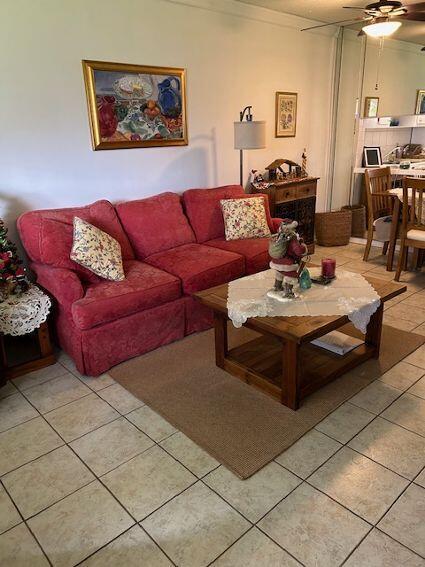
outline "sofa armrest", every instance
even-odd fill
[[[44,288],[47,292],[53,296],[60,305],[68,310],[74,302],[84,296],[84,289],[80,280],[76,273],[71,270],[64,268],[59,268],[37,263],[32,263],[31,268],[35,273],[37,277],[37,283]]]
[[[278,230],[282,222],[282,218],[271,218],[272,224],[272,234],[277,233]]]

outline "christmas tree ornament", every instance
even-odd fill
[[[0,219],[0,301],[4,301],[11,293],[15,294],[19,294],[28,290],[29,285],[24,268],[22,265],[22,261],[18,256],[16,246],[7,238],[8,230],[4,225],[4,221]]]

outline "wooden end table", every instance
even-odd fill
[[[364,343],[342,357],[311,344],[311,341],[320,337],[349,323],[348,316],[282,317],[254,317],[247,320],[244,326],[258,332],[261,336],[233,349],[228,348],[227,329],[228,318],[227,307],[228,283],[194,294],[202,304],[212,309],[214,313],[215,343],[216,365],[241,380],[262,390],[293,410],[299,409],[301,400],[324,385],[369,359],[379,357],[382,328],[383,303],[406,291],[407,287],[383,280],[365,276],[381,298],[381,305],[371,318],[367,330]]]

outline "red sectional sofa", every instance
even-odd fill
[[[210,189],[190,189],[180,195],[169,192],[152,197],[113,205],[105,199],[84,207],[34,211],[22,214],[18,220],[18,229],[38,282],[54,299],[55,306],[54,319],[59,344],[74,360],[79,371],[84,374],[96,376],[126,359],[142,354],[192,333],[211,327],[212,313],[192,297],[192,293],[268,268],[268,238],[225,241],[224,226],[219,199],[249,197],[239,185]],[[79,216],[113,236],[120,243],[126,277],[121,283],[103,280],[70,260],[73,216]],[[274,233],[281,220],[270,218],[265,194],[269,227]]]

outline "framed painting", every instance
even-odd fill
[[[276,92],[275,121],[275,137],[295,137],[296,133],[297,111],[297,93],[283,92]]]
[[[364,113],[364,117],[366,118],[371,117],[377,117],[378,115],[379,101],[379,97],[365,97]]]
[[[418,90],[417,93],[416,107],[415,114],[425,114],[425,90]]]
[[[185,69],[157,67],[82,60],[88,107],[93,150],[162,146],[187,145],[186,100]]]

